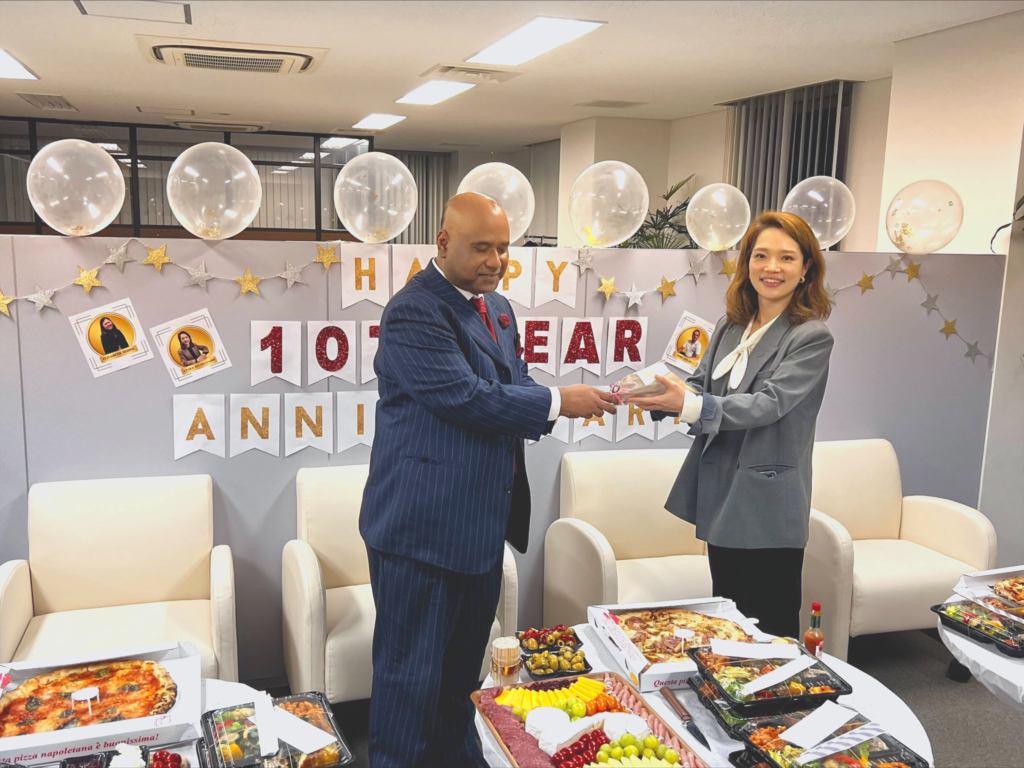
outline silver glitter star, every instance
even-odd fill
[[[826,281],[825,288],[828,295],[829,300],[832,305],[836,305],[836,301],[835,298],[839,290],[832,288]]]
[[[937,305],[938,295],[925,294],[927,295],[926,301],[922,302],[920,306],[924,307],[927,311],[929,316],[930,316],[931,311],[940,311]]]
[[[584,249],[579,252],[577,259],[572,262],[573,265],[578,267],[579,274],[581,275],[589,269],[593,269],[593,253],[588,249]]]
[[[890,257],[889,264],[883,269],[889,273],[893,279],[898,274],[903,272],[902,264],[903,256],[898,256],[896,257]]]
[[[36,285],[36,293],[26,297],[26,300],[33,302],[38,312],[45,308],[50,308],[57,309],[51,299],[52,295],[56,292],[53,290],[43,290],[40,286]]]
[[[207,281],[215,277],[206,271],[205,260],[200,263],[199,268],[192,268],[186,267],[190,278],[186,286],[199,285],[205,290]]]
[[[130,240],[116,247],[109,248],[110,253],[103,264],[116,265],[123,273],[125,262],[136,261],[128,256],[127,250]]]
[[[975,358],[980,355],[983,355],[978,346],[979,342],[975,341],[974,343],[968,343],[967,346],[968,348],[965,357],[969,357],[974,364]]]
[[[697,284],[700,275],[707,274],[707,270],[704,264],[704,258],[700,258],[691,255],[688,257],[690,267],[686,274],[694,277],[695,284]]]
[[[286,279],[287,283],[287,288],[289,289],[296,283],[306,284],[306,282],[301,276],[301,268],[293,266],[291,263],[286,261],[286,270],[276,276]]]
[[[624,294],[628,299],[628,308],[635,306],[642,306],[642,300],[645,292],[638,290],[634,282],[631,286],[630,290]]]

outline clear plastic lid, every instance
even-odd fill
[[[202,722],[210,763],[217,768],[243,768],[264,763],[261,756],[258,727],[249,720],[256,715],[254,702],[241,705],[212,711],[203,715]]]
[[[329,703],[324,695],[318,692],[311,692],[274,699],[274,705],[332,735],[336,741],[324,748],[310,754],[302,753],[285,742],[281,744],[281,754],[287,756],[291,762],[291,768],[331,768],[348,764],[353,760],[352,753],[334,719]]]

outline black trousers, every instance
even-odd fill
[[[714,595],[729,598],[735,602],[739,611],[749,618],[759,618],[759,629],[770,634],[802,640],[800,613],[802,597],[802,569],[804,554],[804,548],[779,548],[745,549],[718,547],[708,543],[708,552]]]

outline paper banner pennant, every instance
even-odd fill
[[[509,259],[505,274],[498,285],[497,291],[502,294],[509,300],[527,309],[532,308],[533,304],[532,300],[534,267],[534,255],[535,249],[531,248],[514,247],[509,249]]]
[[[203,451],[225,458],[227,437],[225,427],[224,395],[175,395],[173,401],[173,421],[174,459],[177,460],[194,452]]]
[[[280,394],[231,394],[230,399],[230,457],[234,457],[250,450],[255,449],[276,457],[280,456],[280,429],[281,417]]]
[[[337,413],[337,452],[340,453],[356,445],[372,445],[375,433],[376,406],[380,396],[376,390],[363,390],[365,391],[338,392],[336,405]]]
[[[603,329],[603,318],[596,317],[592,318],[564,318],[562,325],[559,376],[564,376],[568,373],[581,368],[600,376],[601,372],[600,353]]]
[[[301,387],[302,322],[298,321],[251,321],[250,353],[251,363],[251,387],[275,376]]]
[[[384,307],[390,298],[390,281],[389,246],[373,244],[346,244],[339,249],[342,265],[342,309],[347,308],[361,301],[367,300]]]
[[[598,437],[609,442],[613,442],[615,418],[614,414],[606,413],[602,416],[583,419],[573,419],[571,443],[576,443],[590,436]]]
[[[570,443],[570,427],[573,419],[559,417],[556,421],[549,436],[566,444]]]
[[[527,363],[530,370],[538,369],[556,377],[558,329],[559,317],[524,317],[516,316],[519,335],[519,344],[523,350],[522,359]]]
[[[639,435],[651,441],[655,440],[655,423],[650,414],[634,404],[627,403],[617,407],[615,441],[619,442],[631,435]]]
[[[665,417],[657,423],[656,434],[656,439],[659,441],[671,434],[677,433],[689,436],[690,424],[680,420],[678,416],[672,416],[670,415]]]
[[[539,248],[536,254],[534,307],[539,307],[551,301],[558,301],[572,308],[576,308],[576,293],[579,271],[571,265],[577,258],[578,253],[576,249],[553,248]]]
[[[360,326],[360,348],[361,360],[360,383],[365,384],[377,377],[373,367],[374,360],[377,352],[380,326],[379,320],[373,321],[361,321]]]
[[[356,380],[356,321],[307,321],[307,384],[312,384],[332,376],[354,384]]]
[[[316,448],[329,454],[333,452],[334,415],[333,410],[333,393],[285,393],[284,425],[285,437],[285,456],[289,456],[306,447]]]
[[[609,375],[624,367],[637,371],[642,370],[646,365],[646,357],[648,317],[609,317],[605,375]]]
[[[405,286],[417,273],[428,267],[431,260],[436,255],[437,249],[435,245],[408,245],[396,244],[391,247],[392,277],[392,283],[395,293]]]

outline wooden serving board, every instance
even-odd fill
[[[610,671],[605,672],[597,672],[559,679],[560,682],[566,682],[570,684],[577,678],[588,678],[603,682],[606,676],[610,676],[629,690],[680,744],[683,750],[691,751],[685,741],[672,726],[659,715],[634,686],[620,674]],[[479,704],[482,690],[471,693],[471,698],[481,717],[487,725],[495,739],[514,768],[520,768],[518,763],[501,738],[491,721],[481,709]],[[530,682],[509,686],[502,686],[507,689],[525,688],[534,683]]]

